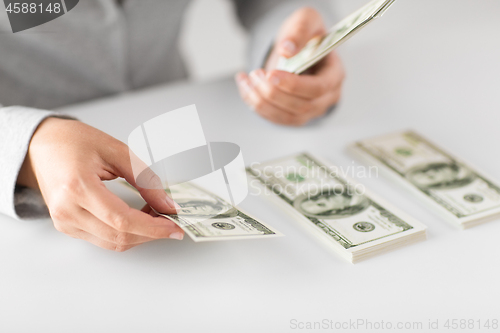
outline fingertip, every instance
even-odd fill
[[[272,70],[267,73],[267,80],[271,83],[275,85],[279,85],[282,81],[287,79],[290,75],[294,75],[293,74],[285,71],[277,70]]]
[[[266,75],[264,70],[262,69],[258,69],[253,71],[252,71],[249,76],[250,80],[254,87],[257,87],[264,83],[266,80]]]
[[[166,192],[165,195],[165,200],[168,206],[173,209],[178,208],[180,208],[178,204],[176,203],[172,197],[170,197]]]
[[[264,68],[260,68],[255,71],[259,74],[258,75],[262,76],[263,74],[265,77],[266,73],[266,70]]]
[[[184,237],[184,232],[181,232],[177,231],[170,234],[169,238],[171,239],[182,240]]]
[[[288,58],[294,56],[297,52],[297,44],[293,41],[290,39],[286,39],[279,43],[278,48],[278,52],[280,55]]]
[[[251,94],[253,90],[252,84],[250,79],[245,73],[237,83],[241,93],[242,93],[242,96],[246,96]]]
[[[276,69],[275,69],[268,71],[267,74],[268,77],[275,76],[280,78],[284,78],[291,75],[295,75],[295,74],[282,70]]]
[[[178,210],[182,208],[168,195],[166,195],[166,197],[165,201],[167,206],[168,206],[169,214],[177,214]]]
[[[234,77],[236,82],[239,83],[241,83],[247,76],[245,72],[240,72],[236,73]]]

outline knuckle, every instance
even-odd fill
[[[259,112],[260,115],[267,120],[273,123],[277,124],[276,119],[275,121],[275,117],[272,117],[272,116],[265,113],[263,113]]]
[[[72,196],[81,192],[81,189],[84,188],[84,183],[81,178],[77,177],[73,177],[63,180],[63,181],[60,187],[60,194],[64,197]]]
[[[254,107],[253,103],[249,98],[245,97],[244,96],[243,101],[250,109],[254,109]]]
[[[259,110],[263,110],[266,104],[265,100],[262,98],[260,97],[255,100],[254,105],[255,109]]]
[[[313,7],[309,6],[304,6],[299,10],[302,15],[308,15],[306,16],[312,15],[316,15],[317,13],[317,12]]]
[[[49,208],[49,212],[54,221],[58,221],[59,222],[68,220],[69,216],[69,214],[64,204],[60,204],[58,203],[54,205],[53,205]]]
[[[131,248],[129,246],[121,245],[116,244],[113,249],[116,252],[124,252],[126,251]]]
[[[335,105],[336,104],[340,101],[341,97],[341,95],[342,94],[339,93],[335,94],[332,100],[331,105]]]
[[[126,156],[128,156],[129,150],[130,152],[128,145],[121,141],[113,138],[107,138],[111,140],[107,140],[107,144],[105,148],[107,148],[109,152],[118,154]]]
[[[304,36],[308,34],[309,32],[308,26],[307,22],[302,21],[298,23],[295,28],[295,32],[296,36]]]
[[[317,11],[313,7],[309,6],[304,6],[296,11],[294,15],[292,16],[291,20],[294,24],[295,28],[295,31],[299,33],[308,34],[310,30],[309,27],[312,21],[321,20],[321,17]]]
[[[321,96],[328,92],[330,89],[330,85],[328,81],[323,80],[318,84],[317,93],[318,96]]]
[[[160,177],[149,167],[148,167],[142,171],[137,178],[136,182],[139,187],[143,189],[162,189],[162,185]]]
[[[311,119],[309,118],[303,118],[298,121],[298,126],[303,126],[307,124]]]
[[[275,118],[266,118],[274,124],[279,125],[287,125],[287,123],[279,119]]]
[[[345,81],[347,75],[345,70],[344,67],[341,67],[340,75],[338,76],[340,76],[340,80],[341,82]]]
[[[261,116],[267,119],[268,119],[268,115],[267,113],[262,111],[262,110],[255,108],[253,108],[254,111]]]
[[[289,79],[291,80],[287,80],[287,84],[288,90],[292,92],[292,93],[296,93],[300,92],[300,86],[298,82],[298,80],[294,79]]]
[[[116,213],[111,219],[112,226],[117,230],[121,232],[123,232],[127,230],[128,225],[127,220],[125,214],[121,213]]]
[[[73,238],[80,238],[80,231],[70,227],[67,224],[55,221],[54,222],[53,224],[55,229],[59,232],[69,236]]]
[[[314,111],[314,107],[312,103],[303,103],[299,108],[299,112],[303,114],[307,114],[312,112]]]
[[[292,115],[288,117],[287,121],[287,125],[295,127],[298,127],[303,125],[307,122],[310,117],[302,115]]]
[[[128,233],[122,232],[117,232],[115,236],[114,243],[119,246],[122,246],[129,245],[130,241],[130,237]]]
[[[335,103],[332,103],[327,106],[320,109],[319,113],[315,115],[311,118],[311,120],[314,119],[324,116]]]
[[[291,120],[290,121],[288,124],[288,125],[296,127],[300,126],[300,120],[297,118],[295,118]]]
[[[129,152],[129,148],[128,145],[123,142],[119,140],[113,140],[113,141],[116,145],[116,150],[123,153],[127,153]]]
[[[332,98],[331,105],[337,104],[340,100],[342,96],[342,90],[343,89],[339,88],[334,93]]]
[[[151,228],[151,229],[149,237],[155,239],[157,239],[168,238],[169,234],[169,232],[166,228],[160,227]]]
[[[293,117],[290,115],[282,115],[279,120],[279,121],[281,124],[292,125],[294,122],[294,117]]]
[[[68,229],[63,232],[63,233],[73,238],[78,239],[84,239],[83,236],[84,232],[80,230],[76,230],[72,229],[73,230]]]
[[[266,97],[271,100],[275,100],[279,95],[279,92],[277,88],[275,87],[270,87],[266,92]]]
[[[305,119],[300,118],[296,120],[293,121],[295,122],[291,125],[298,127],[305,125],[308,121],[309,120]]]
[[[67,234],[65,233],[67,233],[67,228],[64,226],[65,225],[57,221],[54,221],[54,225],[55,229],[59,232]]]

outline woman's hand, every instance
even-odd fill
[[[332,52],[316,65],[304,74],[298,75],[282,71],[274,70],[279,57],[283,56],[288,58],[299,52],[311,38],[323,35],[326,31],[320,14],[312,8],[307,7],[298,10],[287,19],[282,26],[274,48],[271,53],[264,69],[255,70],[248,75],[244,73],[237,74],[236,79],[240,93],[244,101],[263,117],[275,123],[296,126],[303,125],[313,119],[324,115],[329,108],[338,102],[341,96],[341,89],[345,74],[341,61],[336,53]]]
[[[145,242],[161,238],[183,239],[184,232],[174,223],[153,213],[148,205],[160,212],[169,214],[176,213],[176,205],[163,189],[146,189],[138,187],[135,183],[127,145],[96,129],[78,121],[55,118],[48,118],[40,124],[32,138],[27,155],[18,179],[18,184],[39,188],[47,205],[56,229],[72,237],[83,239],[103,248],[118,251],[124,251]],[[119,177],[124,178],[132,185],[136,187],[148,204],[141,211],[133,209],[107,189],[102,181],[115,179]]]

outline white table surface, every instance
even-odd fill
[[[0,332],[280,332],[295,331],[293,323],[331,320],[335,323],[364,319],[375,323],[422,322],[424,332],[430,320],[438,320],[441,330],[447,319],[470,319],[482,321],[499,319],[500,269],[500,220],[462,231],[446,223],[401,189],[383,178],[361,180],[369,187],[428,226],[428,240],[354,265],[346,262],[320,245],[284,213],[264,198],[249,196],[241,206],[247,211],[283,232],[286,238],[196,244],[188,238],[182,241],[159,240],[120,254],[103,250],[83,241],[73,239],[56,231],[50,221],[18,221],[0,216]],[[253,113],[240,101],[232,79],[197,85],[186,84],[168,85],[66,108],[68,112],[124,141],[130,131],[144,121],[167,111],[196,103],[208,141],[230,141],[240,145],[247,164],[306,150],[320,154],[343,167],[353,166],[352,160],[345,152],[346,145],[354,140],[401,129],[413,128],[499,179],[500,105],[500,38],[500,1],[407,0],[400,1],[379,21],[343,46],[340,51],[348,73],[343,100],[334,114],[318,124],[302,128],[288,128],[270,124]],[[361,5],[363,1],[336,1],[344,14]],[[137,208],[142,202],[116,186],[110,187]]]

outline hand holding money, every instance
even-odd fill
[[[122,177],[135,186],[146,201],[158,211],[166,213],[176,213],[175,205],[162,189],[149,189],[139,188],[135,183],[127,145],[92,127],[77,121],[54,118],[49,118],[40,124],[31,141],[26,159],[18,179],[18,184],[40,189],[51,215],[56,229],[72,237],[85,240],[103,248],[118,251],[123,251],[145,242],[160,238],[182,239],[184,232],[174,223],[156,215],[145,209],[141,211],[133,209],[107,189],[101,181]]]
[[[277,62],[280,57],[292,57],[314,37],[324,35],[326,30],[320,14],[312,8],[302,8],[293,13],[284,23],[277,37],[274,49],[272,50],[264,68],[253,71],[248,75],[244,73],[239,73],[236,78],[240,93],[244,101],[263,117],[275,123],[296,126],[304,125],[311,120],[325,114],[328,109],[340,100],[342,83],[345,75],[340,59],[336,53],[332,52],[319,63],[301,76],[276,69]]]

